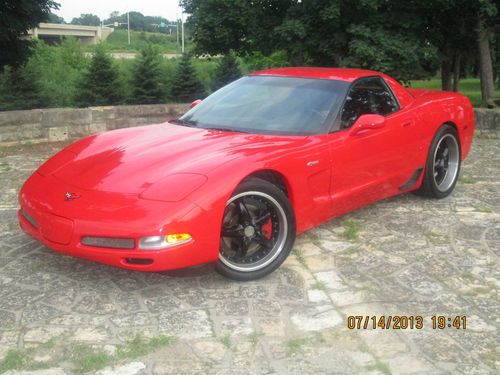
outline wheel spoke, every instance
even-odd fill
[[[227,237],[234,238],[243,237],[244,235],[244,229],[242,225],[238,225],[233,227],[228,228],[224,228],[222,234],[223,237]]]
[[[250,223],[252,219],[247,207],[246,206],[242,199],[239,203],[239,207],[241,218],[245,221],[249,223]]]
[[[237,244],[237,246],[236,253],[234,258],[238,260],[242,260],[246,255],[248,251],[248,249],[251,243],[251,240],[247,237],[241,237],[236,240]]]
[[[263,224],[271,217],[271,213],[268,211],[267,212],[256,219],[254,221],[255,225],[259,225]]]
[[[257,243],[265,248],[269,250],[270,249],[273,247],[273,243],[262,235],[263,234],[259,233],[253,238],[253,241]]]

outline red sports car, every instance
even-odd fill
[[[193,105],[191,110],[179,119],[162,124],[111,131],[79,140],[47,161],[25,183],[20,193],[19,221],[23,230],[56,251],[111,265],[139,271],[161,271],[215,262],[218,272],[233,279],[248,280],[259,278],[275,270],[290,254],[296,235],[330,219],[375,201],[414,190],[430,198],[445,198],[454,189],[462,162],[470,150],[474,129],[474,112],[468,98],[456,93],[407,89],[393,79],[381,73],[355,69],[285,68],[257,72],[241,78]]]

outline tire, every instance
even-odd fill
[[[443,125],[438,130],[431,144],[427,158],[423,181],[421,187],[417,190],[417,194],[430,198],[441,199],[450,195],[454,189],[458,179],[461,165],[461,149],[459,140],[456,129],[450,125]]]
[[[249,178],[241,183],[233,193],[226,206],[221,227],[221,237],[219,258],[215,267],[218,273],[233,280],[242,281],[248,281],[262,278],[277,269],[284,261],[291,251],[296,237],[296,225],[294,213],[287,196],[278,187],[267,181],[257,178]]]

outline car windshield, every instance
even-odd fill
[[[208,97],[178,120],[177,124],[202,128],[261,134],[304,135],[320,134],[326,132],[331,118],[338,113],[339,108],[349,86],[347,82],[331,80],[267,76],[246,76],[217,91]]]

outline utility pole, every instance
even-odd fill
[[[182,52],[184,55],[185,51],[185,42],[184,25],[184,14],[183,11],[181,16],[182,26]]]
[[[130,12],[127,12],[127,17],[128,33],[128,45],[132,44],[131,43],[130,32]]]
[[[177,27],[176,31],[177,43],[177,47],[179,44],[179,18],[177,13],[176,16],[176,27]]]

